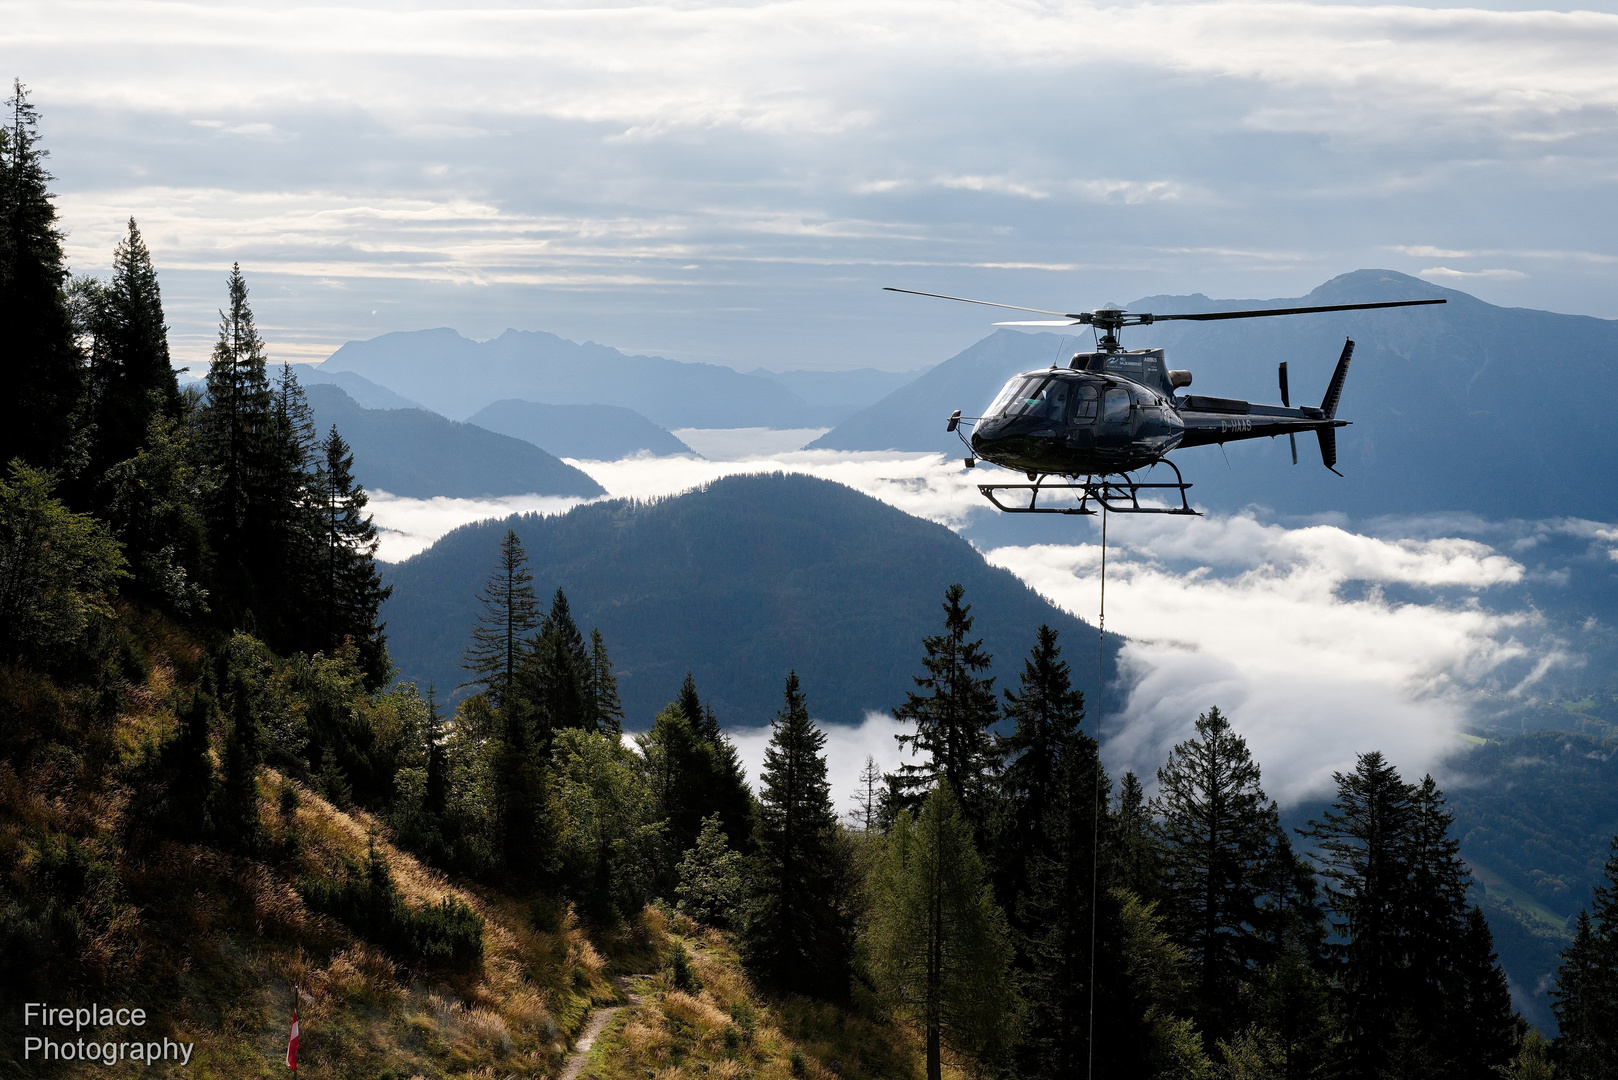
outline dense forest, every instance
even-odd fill
[[[20,1003],[140,1000],[169,1031],[210,1034],[201,1075],[252,1076],[281,1068],[275,1035],[291,985],[307,995],[306,1071],[333,1076],[555,1075],[589,1008],[626,999],[608,977],[638,975],[643,1015],[610,1030],[590,1066],[596,1076],[924,1076],[1301,1078],[1614,1076],[1618,1064],[1618,851],[1564,955],[1555,1000],[1560,1032],[1549,1042],[1516,1017],[1439,788],[1369,751],[1337,778],[1331,809],[1289,836],[1232,721],[1211,706],[1152,778],[1107,775],[1062,649],[1092,647],[1034,625],[1015,685],[996,685],[964,588],[944,582],[938,630],[917,643],[915,688],[892,711],[913,725],[895,774],[868,767],[853,810],[834,806],[810,687],[787,670],[756,792],[715,712],[689,674],[656,716],[625,716],[604,635],[577,625],[565,593],[540,596],[520,536],[508,531],[485,580],[462,660],[472,694],[443,716],[438,689],[397,682],[388,657],[373,527],[341,432],[315,430],[296,374],[270,368],[240,268],[230,270],[205,392],[179,393],[168,355],[157,273],[133,219],[105,282],[68,273],[33,108],[18,84],[0,140],[0,306],[14,419],[0,433],[0,898],[0,1037],[23,1075],[71,1071],[21,1058]]]

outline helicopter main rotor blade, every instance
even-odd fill
[[[961,297],[885,286],[883,290],[915,295],[946,299],[962,302],[1041,314],[1061,316],[1065,318],[1080,321],[1087,321],[1088,315],[1084,315],[1046,310]]]
[[[1173,320],[1210,321],[1241,318],[1275,316],[1338,311],[1388,308],[1442,304],[1448,303],[1446,299],[1425,299],[1420,300],[1320,306],[1186,314],[1153,315],[1150,320],[1154,322]]]
[[[1070,327],[1084,325],[1080,320],[1073,319],[1065,320],[1015,321],[1005,321],[993,323],[992,325],[1011,327],[1017,326],[1024,327]]]

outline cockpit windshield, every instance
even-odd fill
[[[1071,381],[1057,376],[1037,375],[1010,382],[991,407],[988,415],[1009,417],[1026,416],[1062,421],[1067,407]]]

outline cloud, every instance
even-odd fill
[[[1113,735],[1105,740],[1109,764],[1151,777],[1171,746],[1189,736],[1194,718],[1214,704],[1229,714],[1267,772],[1269,794],[1288,803],[1324,792],[1334,770],[1351,768],[1355,754],[1379,748],[1408,772],[1436,769],[1454,749],[1478,699],[1523,691],[1555,665],[1573,662],[1533,610],[1489,611],[1477,601],[1483,593],[1523,581],[1524,566],[1478,541],[1458,538],[1382,539],[1327,525],[1288,529],[1241,515],[1182,522],[1129,522],[1108,557],[1107,627],[1131,638],[1121,657],[1128,697],[1103,709]],[[1099,546],[1087,544],[997,548],[986,555],[1077,616],[1095,619],[1099,591]]]
[[[842,817],[849,818],[855,806],[854,798],[860,790],[858,779],[869,755],[882,772],[892,772],[911,758],[902,751],[894,736],[910,732],[911,725],[893,719],[889,714],[870,712],[859,725],[819,724],[820,730],[826,735],[825,753],[834,806]],[[735,744],[756,792],[760,789],[765,750],[772,735],[772,728],[767,727],[730,729],[727,734]]]
[[[369,510],[378,528],[379,542],[377,557],[384,562],[399,562],[425,550],[446,533],[465,524],[522,513],[536,513],[548,516],[565,512],[575,506],[595,500],[572,497],[529,495],[477,499],[442,497],[424,499],[399,496],[379,490],[370,493]]]
[[[1529,276],[1521,271],[1501,268],[1466,271],[1439,266],[1420,270],[1417,276],[1424,277],[1444,277],[1458,279],[1520,280]]]

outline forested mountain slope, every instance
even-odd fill
[[[353,450],[355,476],[366,489],[419,498],[438,496],[467,497],[529,494],[594,496],[606,493],[592,478],[531,443],[466,423],[458,423],[423,409],[362,409],[339,386],[316,383],[306,389],[315,429],[324,436],[334,424]]]
[[[395,591],[384,610],[391,653],[403,676],[447,690],[467,679],[458,665],[478,609],[477,594],[508,527],[520,534],[542,596],[562,587],[580,626],[600,628],[610,644],[630,728],[642,727],[673,694],[688,666],[726,724],[749,726],[765,722],[778,705],[781,679],[794,667],[811,690],[814,715],[829,721],[858,721],[866,710],[884,710],[902,702],[920,665],[922,636],[936,632],[945,587],[962,582],[980,635],[1004,679],[1019,669],[1041,622],[1059,629],[1078,687],[1093,689],[1095,630],[1040,598],[1008,572],[988,566],[975,549],[947,528],[918,519],[838,484],[798,475],[728,477],[697,491],[649,504],[615,501],[584,506],[558,517],[521,516],[463,526],[420,555],[386,570]]]
[[[1493,306],[1467,294],[1391,271],[1361,270],[1334,278],[1301,299],[1215,301],[1203,296],[1153,296],[1128,304],[1131,310],[1165,313],[1445,297],[1443,306],[1202,323],[1170,322],[1124,330],[1126,348],[1165,347],[1170,366],[1193,371],[1194,392],[1278,403],[1277,363],[1288,361],[1294,402],[1313,403],[1323,391],[1346,336],[1357,345],[1339,413],[1354,424],[1338,434],[1341,478],[1322,470],[1313,440],[1300,439],[1300,466],[1292,467],[1287,444],[1272,439],[1230,444],[1228,469],[1214,447],[1175,455],[1192,483],[1194,504],[1230,511],[1254,502],[1300,513],[1340,510],[1355,517],[1459,509],[1496,517],[1576,516],[1609,521],[1618,502],[1618,477],[1590,447],[1616,430],[1610,402],[1618,397],[1618,321]],[[1001,329],[837,427],[810,446],[846,450],[936,450],[958,457],[963,450],[943,422],[954,408],[973,416],[986,407],[1004,381],[1019,370],[1042,367],[1094,346],[1091,335],[1027,334]]]

